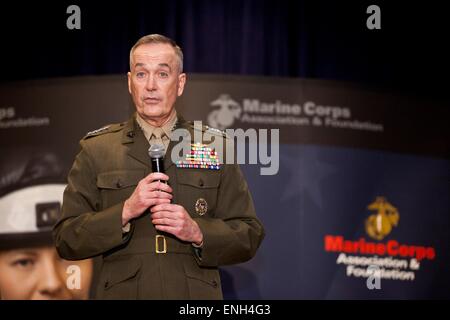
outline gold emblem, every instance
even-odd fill
[[[368,205],[368,209],[376,212],[371,215],[366,219],[365,226],[366,231],[368,235],[372,238],[377,240],[381,240],[391,232],[393,227],[398,225],[399,217],[398,210],[383,197],[377,197],[375,201]]]
[[[200,198],[196,201],[195,206],[196,213],[202,216],[207,212],[208,208],[206,200],[202,198]]]

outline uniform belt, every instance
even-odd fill
[[[155,252],[159,254],[163,253],[163,254],[167,253],[167,241],[164,235],[156,235],[155,238]]]
[[[154,240],[154,252],[158,254],[175,253],[183,253],[192,254],[192,249],[190,245],[188,244],[184,244],[177,241],[164,235],[158,234],[156,234]]]

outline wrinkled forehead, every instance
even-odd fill
[[[137,47],[134,51],[132,55],[132,64],[134,68],[138,64],[143,64],[149,66],[157,65],[162,64],[167,64],[173,68],[175,68],[178,63],[176,54],[174,48],[168,44],[144,44]]]

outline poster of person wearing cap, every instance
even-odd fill
[[[49,299],[89,299],[93,271],[93,260],[70,261],[60,258],[54,246],[51,231],[53,225],[59,217],[65,183],[49,183],[56,180],[61,168],[55,154],[47,152],[18,152],[6,162],[2,161],[2,170],[0,174],[0,299],[40,300]]]

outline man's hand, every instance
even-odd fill
[[[172,187],[161,181],[168,181],[169,177],[162,173],[151,173],[140,181],[133,193],[125,202],[122,214],[122,226],[125,226],[131,219],[136,218],[143,214],[145,210],[151,206],[162,204],[169,204],[172,198]]]
[[[160,204],[156,205],[150,209],[152,213],[152,222],[157,230],[163,231],[172,234],[181,240],[194,243],[197,245],[201,244],[203,240],[203,235],[197,223],[194,221],[183,207],[179,205],[167,203],[168,204]]]

